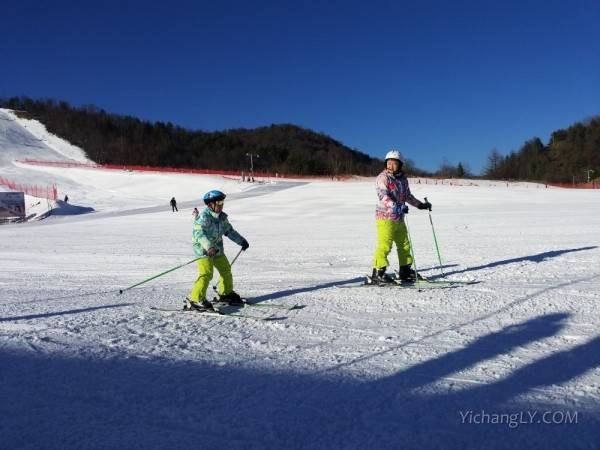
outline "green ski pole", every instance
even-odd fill
[[[230,264],[230,266],[232,266],[238,258],[242,252],[244,250],[240,249]]]
[[[415,282],[419,284],[419,277],[417,267],[415,254],[410,235],[407,217],[407,212],[404,216],[404,220],[407,232],[407,236],[409,243],[410,249],[410,253],[413,261],[412,262],[414,267],[415,275]]]
[[[437,253],[439,264],[440,273],[444,279],[445,275],[443,271],[443,266],[440,253],[436,235],[433,223],[431,214],[431,210],[429,210],[429,218],[432,230],[435,245]],[[428,202],[427,197],[424,197],[425,201]]]
[[[171,272],[190,264],[196,261],[201,258],[196,258],[192,260],[185,263],[172,268],[168,270],[153,276],[133,285],[119,290],[119,294],[124,294],[122,293],[140,285],[157,278]]]

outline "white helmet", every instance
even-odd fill
[[[386,154],[385,158],[386,162],[388,159],[394,159],[399,161],[404,164],[404,158],[401,153],[397,150],[391,150]]]

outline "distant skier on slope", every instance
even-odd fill
[[[193,231],[193,250],[198,258],[197,262],[199,274],[190,294],[185,303],[184,310],[195,310],[201,312],[214,309],[212,305],[206,298],[206,292],[213,275],[213,268],[216,267],[220,275],[220,279],[218,291],[221,301],[227,302],[232,305],[240,305],[244,303],[239,295],[233,290],[233,281],[230,264],[224,252],[223,239],[223,234],[239,245],[244,251],[250,247],[248,241],[235,230],[229,222],[227,214],[223,212],[224,201],[226,197],[224,193],[217,190],[211,190],[205,194],[203,199],[206,207],[194,222]]]
[[[172,208],[172,212],[174,212],[178,211],[176,199],[173,196],[171,200],[170,199],[170,204]]]
[[[431,210],[432,206],[430,202],[421,202],[411,194],[407,177],[402,170],[404,159],[399,151],[391,150],[385,156],[386,168],[376,177],[376,191],[379,200],[376,209],[377,247],[374,254],[373,261],[372,282],[377,283],[386,283],[393,282],[392,277],[385,272],[389,265],[388,256],[395,242],[399,261],[399,276],[401,281],[416,281],[417,275],[411,267],[412,260],[407,230],[404,220],[404,216],[408,211],[405,201],[419,209],[426,209]]]

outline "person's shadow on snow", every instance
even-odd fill
[[[310,292],[323,289],[326,289],[338,286],[342,286],[363,281],[365,277],[353,277],[355,278],[330,282],[309,286],[294,288],[278,291],[263,295],[252,297],[252,302],[255,303],[276,299],[302,293]]]
[[[0,317],[0,322],[14,322],[24,320],[30,320],[37,319],[60,316],[64,316],[82,314],[100,311],[98,310],[121,308],[136,305],[133,303],[120,303],[116,304],[99,306],[81,308],[58,311],[50,311],[38,313],[18,316]]]
[[[460,270],[455,270],[445,273],[445,276],[449,276],[459,274],[490,268],[528,261],[538,263],[540,263],[552,258],[555,258],[568,253],[597,249],[597,245],[577,248],[549,251],[536,254],[496,261],[483,265],[470,267]],[[428,277],[433,280],[441,278],[441,275],[433,275],[433,276]]]

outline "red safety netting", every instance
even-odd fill
[[[250,176],[249,172],[208,169],[191,169],[147,166],[129,165],[83,163],[64,161],[44,161],[40,160],[24,159],[17,162],[28,164],[70,168],[85,168],[150,172],[216,175],[241,177],[239,176]],[[329,176],[301,175],[271,172],[264,172],[254,171],[253,176],[259,178],[280,178],[303,179],[325,179],[348,180],[353,177],[348,175]]]
[[[592,181],[593,182],[585,183],[580,183],[576,184],[570,183],[551,183],[548,185],[555,187],[565,188],[572,189],[600,189],[600,182]]]
[[[39,160],[26,159],[17,161],[26,164],[70,168],[83,168],[148,172],[215,175],[227,176],[236,178],[241,177],[249,178],[251,173],[243,171],[234,171],[210,169],[192,169],[148,166],[84,163],[69,161],[47,161]],[[252,174],[256,178],[275,178],[328,180],[347,181],[356,178],[350,175],[325,176],[309,175],[302,175],[272,172],[263,172],[256,171]],[[477,186],[486,180],[458,180],[435,178],[423,178],[425,184],[432,184],[466,185]],[[539,183],[541,185],[573,189],[600,189],[600,182],[596,181],[576,184],[568,183]],[[507,186],[509,186],[517,181],[506,181]],[[418,183],[422,182],[420,178]]]
[[[23,192],[28,195],[39,198],[44,198],[52,200],[57,200],[58,194],[56,185],[49,186],[27,185],[29,184],[19,183],[8,179],[4,177],[0,176],[0,184],[1,184],[7,187],[12,191],[19,192]]]

